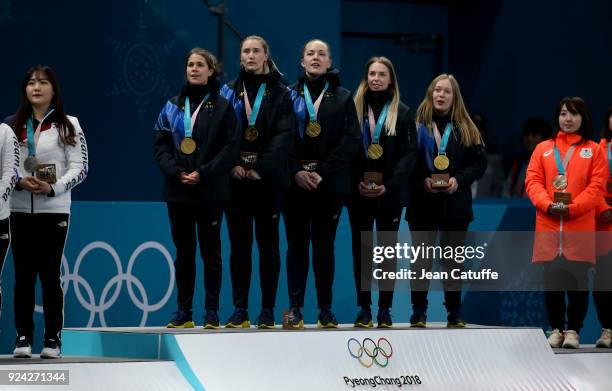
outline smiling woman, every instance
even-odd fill
[[[88,153],[84,134],[77,118],[66,115],[58,81],[53,70],[49,66],[38,65],[28,70],[22,85],[22,95],[17,113],[8,121],[21,144],[20,153],[25,158],[18,168],[19,179],[11,198],[11,214],[10,221],[15,278],[14,302],[16,331],[18,336],[13,356],[24,358],[30,357],[34,330],[33,313],[35,301],[35,288],[37,275],[41,281],[45,319],[43,350],[40,355],[44,358],[59,358],[61,354],[61,330],[63,326],[63,295],[60,283],[60,267],[70,220],[71,190],[84,180],[88,172]],[[36,240],[37,246],[32,246],[32,230],[40,233]]]

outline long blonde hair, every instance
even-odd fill
[[[392,62],[387,57],[371,57],[366,64],[363,77],[358,87],[354,97],[358,119],[361,128],[363,125],[363,121],[365,105],[365,95],[368,88],[368,75],[370,66],[375,63],[380,63],[386,66],[390,75],[390,83],[389,88],[392,93],[392,98],[387,117],[385,121],[386,134],[389,136],[395,136],[400,98],[400,93],[396,75]]]
[[[430,84],[427,90],[426,95],[416,111],[416,122],[424,124],[429,131],[433,131],[433,92],[437,83],[442,80],[446,79],[450,82],[453,92],[453,99],[450,112],[453,124],[458,127],[461,135],[461,141],[464,146],[470,146],[484,143],[480,133],[478,129],[470,117],[465,106],[460,90],[459,85],[457,81],[452,74],[441,74],[434,79]]]

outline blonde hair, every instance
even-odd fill
[[[263,37],[256,35],[250,35],[243,39],[240,46],[240,51],[242,51],[242,47],[247,40],[257,40],[262,46],[266,55],[267,55],[267,60],[264,64],[264,73],[268,73],[273,70],[277,71],[282,77],[283,75],[278,68],[272,58],[268,44]]]
[[[358,119],[361,127],[363,126],[363,118],[365,114],[365,96],[366,92],[369,88],[368,83],[368,75],[370,66],[375,63],[380,63],[387,67],[390,75],[390,83],[389,88],[392,93],[392,97],[387,117],[385,121],[386,134],[390,136],[395,136],[398,116],[398,111],[400,99],[400,93],[396,75],[392,62],[387,57],[371,57],[366,64],[363,77],[358,87],[354,97]]]
[[[446,79],[450,82],[453,92],[453,98],[450,111],[452,123],[459,129],[461,136],[461,143],[465,146],[470,146],[484,144],[482,137],[478,129],[470,117],[465,106],[460,90],[459,85],[457,81],[452,74],[441,74],[434,79],[430,84],[427,90],[426,95],[416,111],[416,122],[424,124],[430,132],[433,131],[433,92],[437,83],[442,80]]]

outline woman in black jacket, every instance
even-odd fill
[[[377,231],[387,231],[384,235],[379,236],[378,245],[395,245],[403,208],[409,202],[409,180],[417,160],[416,128],[409,108],[400,101],[400,93],[395,71],[392,62],[384,57],[373,57],[367,62],[363,77],[354,98],[358,118],[362,128],[362,150],[353,161],[352,172],[352,192],[348,207],[352,236],[353,266],[357,296],[357,303],[361,308],[354,323],[354,327],[372,327],[371,300],[371,257],[362,258],[362,254],[371,254],[373,242],[373,230],[375,220]],[[379,294],[377,323],[379,328],[393,326],[390,311],[392,305],[394,284],[392,280],[380,280],[379,285]],[[383,270],[395,266],[391,260],[386,260],[382,266]]]
[[[287,255],[287,271],[291,311],[287,318],[289,327],[303,329],[303,317],[301,312],[309,267],[309,245],[312,240],[313,254],[313,266],[319,311],[318,327],[337,327],[338,322],[331,311],[334,270],[334,242],[341,209],[342,198],[350,193],[350,163],[359,146],[360,134],[355,108],[349,91],[341,87],[337,70],[330,70],[332,62],[328,44],[320,40],[310,40],[304,47],[301,63],[305,73],[291,88],[294,112],[298,123],[294,149],[289,160],[291,175],[294,181],[286,200],[284,214],[288,246]]]
[[[175,262],[178,310],[168,324],[169,328],[194,328],[192,317],[192,304],[195,282],[196,231],[204,266],[205,306],[204,328],[219,327],[218,315],[221,278],[221,254],[220,231],[222,216],[222,203],[229,198],[229,173],[237,147],[237,121],[231,106],[226,99],[218,95],[217,60],[212,54],[202,48],[193,48],[186,57],[186,82],[179,95],[169,100],[161,111],[156,124],[155,159],[164,177],[164,198],[167,204],[173,241],[177,249]]]
[[[406,218],[411,232],[413,246],[435,246],[438,231],[440,231],[440,246],[460,246],[464,243],[469,223],[473,220],[471,184],[484,174],[487,164],[481,135],[467,113],[457,81],[452,75],[441,74],[432,81],[427,90],[426,95],[419,107],[416,116],[419,157],[414,178],[411,206],[407,208]],[[448,313],[447,320],[447,327],[465,327],[465,322],[460,318],[461,300],[461,283],[457,281],[444,281],[445,305]],[[412,327],[425,327],[426,323],[428,280],[413,280],[411,288],[413,314],[410,320]],[[421,258],[410,267],[420,276],[422,270],[431,271],[433,259]],[[443,264],[446,272],[461,266],[452,259],[444,259]]]
[[[272,60],[268,45],[264,39],[258,36],[249,36],[242,42],[240,55],[241,69],[238,78],[222,87],[221,94],[229,100],[234,108],[240,127],[240,153],[236,154],[231,171],[230,189],[231,195],[229,204],[225,210],[231,246],[230,267],[232,281],[234,312],[226,323],[228,328],[249,327],[248,304],[252,264],[253,224],[259,252],[259,272],[262,295],[261,312],[256,321],[258,328],[271,328],[275,326],[274,311],[280,268],[279,239],[278,229],[283,190],[290,186],[287,161],[295,126],[288,89],[280,81],[281,75]]]

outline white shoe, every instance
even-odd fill
[[[612,330],[610,329],[603,328],[602,331],[601,337],[596,341],[596,347],[601,348],[611,348],[612,346]]]
[[[25,336],[19,336],[16,341],[15,348],[13,353],[13,357],[18,358],[31,358],[32,356],[31,346],[31,342],[29,338]]]
[[[61,358],[61,351],[59,343],[55,340],[53,339],[46,339],[44,342],[44,346],[40,354],[41,359],[42,358],[48,358],[52,359]]]
[[[555,329],[550,332],[550,333],[548,337],[548,341],[551,347],[554,348],[561,348],[562,345],[564,340],[564,335],[558,330],[560,329]]]
[[[562,346],[563,348],[578,349],[579,347],[579,336],[577,332],[573,330],[566,330],[564,333],[564,341]]]

